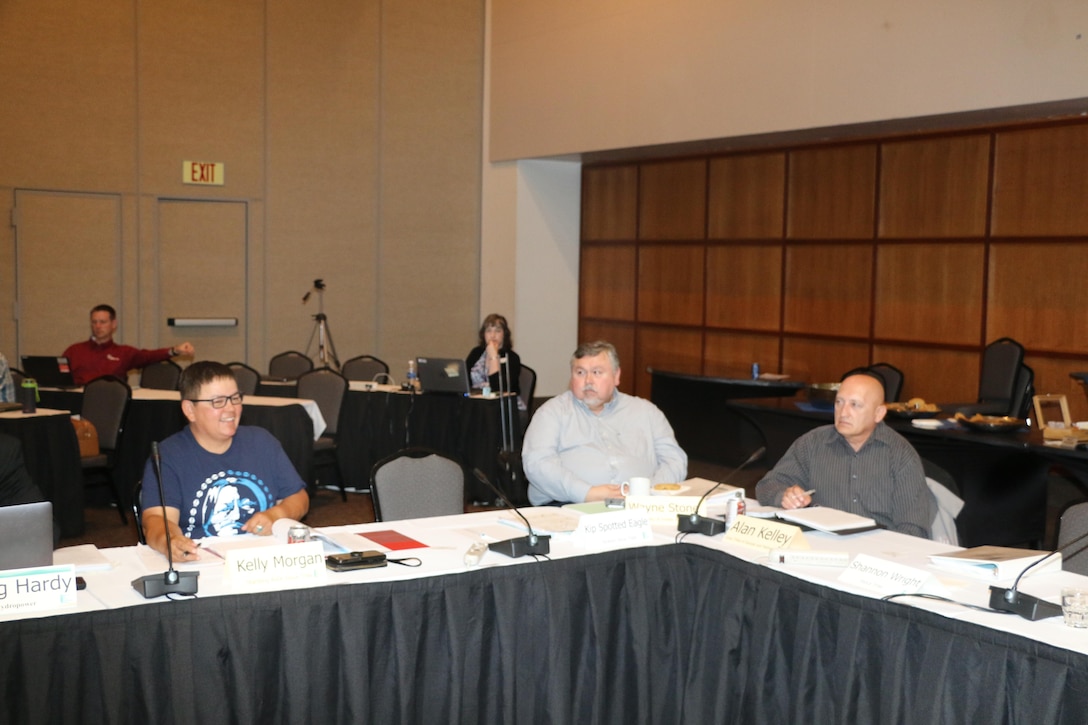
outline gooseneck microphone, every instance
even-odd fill
[[[1051,558],[1056,554],[1062,553],[1088,537],[1087,532],[1028,565],[1016,578],[1011,588],[989,586],[991,591],[989,605],[991,609],[1015,614],[1031,621],[1062,615],[1061,606],[1018,591],[1020,581],[1028,571]],[[1068,558],[1070,559],[1084,550],[1088,545],[1074,552]]]
[[[722,481],[717,483],[712,487],[700,498],[691,514],[678,514],[677,529],[679,533],[698,533],[708,536],[714,536],[725,531],[726,524],[724,520],[699,515],[698,512],[706,499],[712,492],[724,485],[743,469],[763,456],[765,452],[765,445],[755,451],[741,464],[726,476]]]
[[[550,535],[536,535],[529,521],[496,485],[495,486],[479,468],[474,468],[473,472],[476,478],[482,482],[498,496],[500,500],[520,518],[524,521],[528,532],[527,536],[492,543],[488,544],[488,549],[512,558],[517,558],[527,555],[547,555],[550,551]]]
[[[131,585],[145,598],[154,598],[168,594],[196,594],[198,590],[198,580],[199,572],[193,571],[179,572],[174,569],[169,523],[166,517],[165,497],[162,479],[161,462],[157,441],[153,441],[151,445],[152,461],[157,480],[166,538],[166,550],[168,562],[168,570],[162,574],[146,575],[133,580]]]

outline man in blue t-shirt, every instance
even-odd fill
[[[165,503],[165,521],[152,460],[147,462],[143,479],[143,526],[147,543],[159,552],[166,554],[166,525],[169,529],[174,559],[185,560],[197,555],[194,540],[207,536],[223,536],[243,532],[270,536],[273,522],[280,518],[299,519],[308,512],[309,500],[304,483],[276,439],[263,428],[238,425],[242,411],[242,398],[231,369],[219,363],[202,360],[186,368],[180,382],[182,410],[190,425],[159,445]]]

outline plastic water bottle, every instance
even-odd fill
[[[416,366],[416,362],[413,358],[408,361],[408,367],[406,377],[406,382],[409,387],[414,390],[419,390],[419,384]]]

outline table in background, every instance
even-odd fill
[[[431,521],[396,522],[396,528],[434,547],[411,552],[446,565],[428,575],[396,566],[352,573],[323,587],[152,603],[0,623],[0,720],[11,722],[149,722],[168,712],[179,722],[746,722],[944,722],[1081,723],[1088,704],[1088,657],[1083,646],[1047,644],[1088,636],[1052,620],[1034,622],[957,608],[953,617],[828,586],[827,567],[802,567],[793,574],[747,560],[720,537],[592,554],[574,553],[570,541],[555,539],[553,562],[506,561],[468,572],[457,565],[462,549],[447,550],[453,536],[499,514],[447,517],[443,537],[428,531]],[[879,530],[861,535],[845,548],[885,552],[904,542],[922,555],[938,544]],[[132,600],[129,571],[87,573],[90,592],[111,576]],[[1077,575],[1047,572],[1048,591]],[[838,538],[814,534],[814,547],[840,546]],[[367,524],[363,532],[389,524]]]
[[[673,428],[677,441],[691,459],[738,466],[759,446],[758,440],[736,439],[722,434],[732,426],[722,419],[736,413],[727,413],[724,406],[731,400],[753,398],[790,397],[806,385],[802,381],[755,379],[741,377],[723,378],[691,375],[652,369],[652,401],[666,416]]]
[[[419,394],[349,389],[343,401],[338,430],[337,458],[346,485],[369,488],[370,472],[375,463],[405,447],[420,446],[433,449],[460,462],[466,470],[466,500],[494,500],[495,495],[475,478],[472,470],[477,467],[516,502],[526,502],[527,485],[521,476],[512,489],[499,462],[503,438],[503,426],[500,414],[500,400],[442,394]],[[515,401],[513,405],[513,449],[520,460],[522,434]]]
[[[42,406],[36,414],[25,415],[17,411],[0,413],[0,432],[13,436],[22,442],[23,458],[30,476],[53,506],[54,517],[60,528],[62,538],[82,535],[84,531],[83,509],[84,505],[84,484],[78,444],[68,410],[52,409]]]
[[[1045,445],[1039,431],[989,433],[960,429],[927,430],[912,426],[909,421],[887,416],[886,422],[910,441],[920,455],[946,470],[955,478],[965,504],[956,522],[961,545],[970,546],[986,544],[1015,545],[1042,541],[1045,535],[1048,473],[1054,464],[1088,479],[1088,452],[1059,449]],[[792,400],[767,399],[731,401],[723,417],[725,429],[720,433],[750,442],[762,438],[768,447],[763,464],[772,467],[796,438],[814,428],[833,422],[832,409]]]
[[[175,392],[136,389],[129,405],[114,473],[124,507],[130,508],[132,491],[143,474],[153,441],[161,441],[188,425]],[[277,438],[304,481],[310,481],[313,469],[314,420],[302,404],[293,404],[282,398],[264,399],[249,395],[244,402],[241,424],[259,426],[267,429]],[[82,403],[82,391],[41,389],[41,396],[50,406],[79,413]],[[82,522],[82,504],[79,515]]]

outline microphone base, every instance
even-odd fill
[[[155,598],[168,594],[196,594],[198,590],[198,580],[199,572],[192,571],[174,572],[178,577],[178,582],[168,582],[171,572],[167,571],[161,574],[146,575],[133,580],[132,587],[145,598]]]
[[[723,533],[728,526],[724,520],[692,514],[679,514],[677,517],[677,531],[680,533],[698,533],[710,537]]]
[[[547,555],[550,551],[550,535],[535,535],[516,538],[492,543],[488,545],[489,550],[513,558],[517,558],[528,555]]]
[[[990,608],[1015,614],[1027,620],[1034,621],[1062,615],[1062,610],[1061,606],[1021,592],[994,586],[990,586],[991,593],[989,604]],[[1013,598],[1012,602],[1007,601],[1006,596],[1011,591]]]

